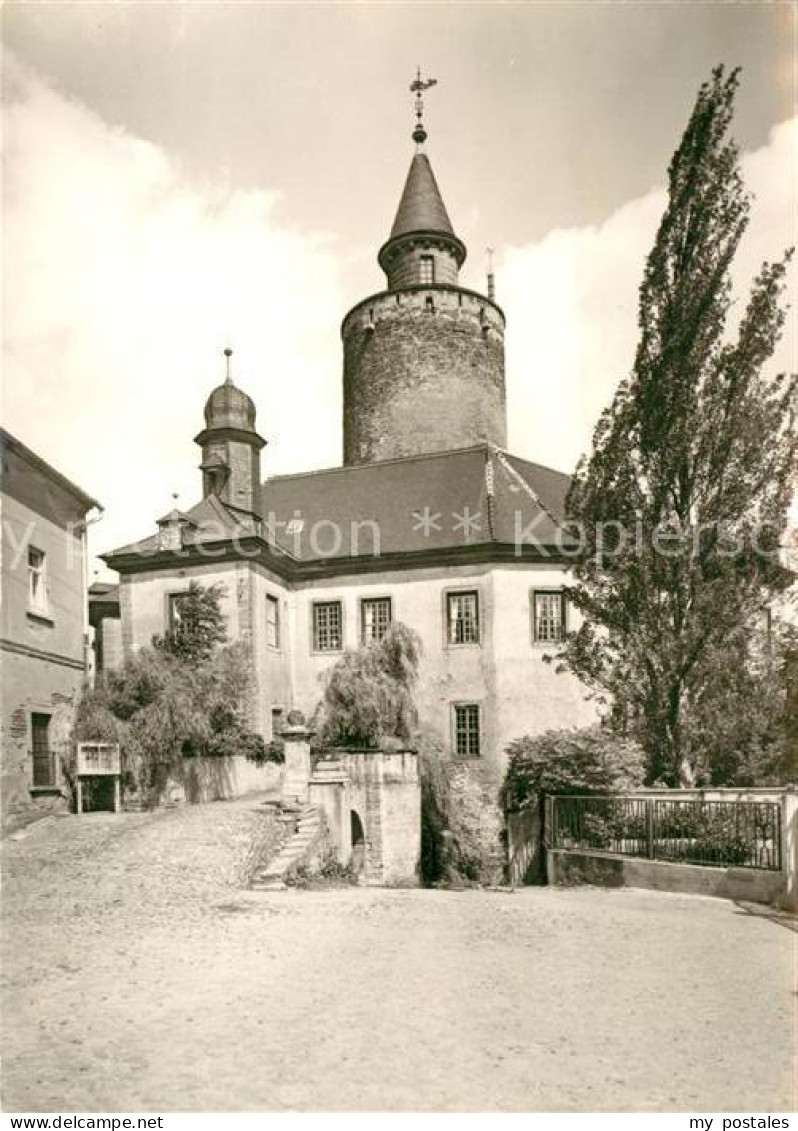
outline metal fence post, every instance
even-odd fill
[[[646,823],[647,831],[648,853],[649,858],[654,859],[656,855],[655,850],[654,809],[655,801],[651,799],[646,799]]]

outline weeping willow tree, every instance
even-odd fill
[[[570,599],[585,619],[567,641],[562,659],[608,705],[614,722],[640,739],[648,758],[648,780],[685,785],[693,775],[686,730],[691,704],[701,703],[705,715],[719,676],[718,661],[733,652],[745,665],[758,614],[789,581],[779,557],[796,467],[795,376],[769,376],[764,368],[782,331],[785,317],[782,296],[790,253],[761,267],[735,332],[728,326],[733,297],[729,270],[749,220],[751,203],[741,177],[738,148],[729,135],[739,75],[719,67],[701,88],[686,129],[668,170],[668,202],[644,270],[639,302],[639,340],[631,376],[621,384],[595,429],[591,456],[577,467],[567,505],[581,538]]]

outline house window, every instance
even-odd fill
[[[267,594],[266,599],[266,638],[268,647],[276,649],[280,647],[279,601],[276,597]]]
[[[558,642],[562,640],[565,632],[565,597],[561,591],[534,591],[533,596],[533,641],[537,643],[547,643]]]
[[[271,736],[273,739],[278,737],[281,735],[283,728],[283,709],[278,707],[271,710]]]
[[[420,258],[420,284],[425,285],[434,284],[435,279],[434,262],[434,257],[431,255],[422,255]]]
[[[365,644],[381,640],[387,631],[392,621],[392,603],[390,598],[371,598],[361,600],[361,641]]]
[[[49,737],[49,727],[51,716],[46,714],[32,713],[31,718],[32,752],[33,769],[32,774],[32,783],[34,787],[52,787],[55,783],[54,761],[50,750]]]
[[[480,731],[480,708],[478,704],[459,704],[454,707],[455,751],[458,757],[477,757],[481,754]]]
[[[188,591],[168,594],[168,630],[170,634],[174,634],[179,630],[182,619],[182,610],[189,596]]]
[[[450,645],[455,645],[479,643],[479,601],[477,591],[447,593],[447,640]]]
[[[46,556],[44,552],[30,545],[28,551],[28,569],[29,603],[30,608],[36,611],[43,612],[47,610],[46,578]]]
[[[328,602],[316,602],[313,606],[313,647],[316,652],[341,651],[343,646],[342,621],[342,608],[340,600]]]

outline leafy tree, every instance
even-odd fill
[[[93,689],[86,689],[77,709],[74,741],[120,741],[127,785],[134,788],[148,804],[155,802],[169,777],[182,777],[184,759],[192,756],[219,757],[241,753],[260,762],[270,758],[261,737],[248,728],[245,707],[251,676],[250,658],[242,643],[221,646],[226,636],[219,607],[220,589],[192,583],[176,630],[130,657],[119,671],[106,673]]]
[[[393,623],[381,640],[344,654],[328,673],[320,714],[319,741],[321,746],[350,745],[376,749],[385,737],[409,742],[417,728],[417,717],[413,694],[421,656],[421,640],[413,630],[401,623]]]
[[[178,616],[175,625],[162,637],[155,637],[152,642],[155,647],[181,659],[193,662],[201,662],[209,659],[215,648],[227,640],[225,621],[220,606],[220,598],[224,587],[219,583],[206,587],[196,581],[192,581],[187,592],[179,598],[177,609]]]
[[[690,120],[669,167],[668,203],[644,271],[639,304],[640,339],[630,379],[623,381],[594,431],[592,456],[577,467],[566,506],[582,540],[574,558],[575,583],[568,596],[584,616],[582,627],[568,638],[561,658],[610,708],[615,723],[640,739],[648,757],[648,779],[675,785],[691,781],[693,749],[684,731],[692,709],[716,682],[716,662],[725,645],[788,580],[778,556],[796,463],[795,377],[765,377],[762,372],[785,322],[781,302],[787,259],[762,265],[733,340],[726,328],[731,305],[730,265],[748,221],[750,204],[740,175],[737,146],[728,138],[739,74],[718,68],[701,88]],[[739,664],[748,662],[738,640],[735,650]]]

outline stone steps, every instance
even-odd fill
[[[281,890],[287,886],[284,881],[286,874],[299,865],[325,828],[319,807],[307,805],[301,808],[295,816],[294,831],[275,857],[263,868],[254,874],[250,887],[256,890]]]

